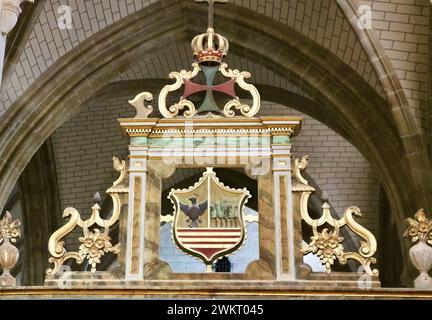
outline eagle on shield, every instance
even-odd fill
[[[197,224],[202,222],[199,218],[200,216],[204,214],[207,209],[208,202],[206,201],[200,204],[197,204],[197,199],[196,197],[192,197],[187,200],[190,200],[192,204],[191,205],[187,205],[180,203],[180,210],[189,217],[189,219],[185,221],[192,223],[188,226],[192,228],[200,226]]]
[[[241,189],[234,189],[226,186],[220,182],[212,168],[208,168],[196,184],[186,189],[172,189],[168,197],[174,205],[174,221],[172,227],[173,240],[177,247],[184,252],[201,259],[207,266],[207,271],[211,273],[211,266],[216,260],[241,248],[246,237],[244,217],[244,208],[245,204],[251,196],[249,191],[245,188]]]

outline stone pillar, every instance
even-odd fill
[[[166,179],[174,174],[176,167],[175,165],[168,165],[163,162],[163,160],[149,160],[147,167],[147,196],[145,224],[145,228],[144,271],[144,280],[164,280],[168,279],[172,273],[172,271],[168,263],[160,260],[160,242],[162,193],[162,179]]]
[[[295,280],[295,259],[294,236],[295,229],[294,225],[292,201],[291,170],[291,147],[288,136],[281,144],[279,137],[273,137],[272,149],[273,167],[274,208],[275,216],[275,239],[276,261],[276,276],[277,280]]]
[[[24,263],[23,268],[25,285],[43,285],[45,274],[48,265],[49,254],[47,250],[47,244],[50,236],[58,227],[62,225],[60,201],[58,195],[57,178],[54,154],[52,147],[51,139],[48,139],[35,154],[24,170],[19,180],[21,204],[23,214],[22,225],[24,237],[25,249],[23,256]]]
[[[126,259],[125,264],[126,268],[125,275],[126,280],[143,280],[144,276],[144,268],[145,222],[146,200],[147,168],[148,146],[140,146],[132,145],[129,147],[130,155],[129,182],[129,196],[128,211],[127,228]]]
[[[6,39],[7,35],[15,26],[18,20],[19,15],[22,11],[20,5],[24,1],[34,2],[34,0],[0,0],[0,86],[1,84],[6,45]]]

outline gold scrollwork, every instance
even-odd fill
[[[175,118],[183,109],[187,109],[182,114],[187,118],[194,117],[197,113],[195,105],[189,100],[182,97],[179,102],[176,103],[167,108],[166,103],[168,94],[177,90],[183,85],[185,80],[189,80],[197,76],[201,69],[197,63],[192,63],[193,71],[170,72],[169,77],[176,80],[175,84],[167,85],[160,92],[158,101],[160,113],[166,118]],[[261,98],[259,92],[255,86],[244,81],[252,76],[249,72],[229,69],[227,63],[222,63],[219,70],[223,76],[233,79],[243,90],[247,91],[251,94],[253,101],[252,107],[241,102],[238,97],[235,98],[230,101],[224,106],[223,113],[226,117],[234,117],[237,113],[233,110],[239,110],[241,114],[247,117],[254,117],[258,112],[261,105]]]
[[[191,101],[182,98],[179,102],[172,105],[168,108],[166,106],[166,102],[168,94],[177,90],[184,84],[184,80],[189,80],[195,77],[201,70],[201,69],[197,63],[192,63],[193,70],[191,71],[182,70],[181,72],[172,72],[169,74],[169,78],[177,80],[174,84],[164,86],[161,91],[159,95],[158,104],[160,113],[166,118],[173,118],[177,116],[180,110],[185,108],[189,109],[184,112],[184,116],[188,118],[192,117],[197,113],[196,109],[194,105]]]
[[[231,109],[241,110],[240,111],[243,115],[247,115],[247,114],[250,110],[251,109],[249,105],[245,104],[242,104],[239,99],[238,100],[237,98],[230,101],[225,105],[224,110],[224,115],[227,117],[234,117],[236,114],[234,110]]]
[[[120,193],[128,193],[128,189],[123,184],[127,169],[125,162],[113,157],[113,166],[116,171],[120,172],[120,177],[114,182],[113,186],[106,191],[111,197],[113,202],[113,213],[109,219],[101,219],[100,214],[101,208],[97,202],[92,206],[92,213],[90,218],[86,220],[82,220],[79,212],[74,208],[66,208],[63,214],[63,218],[71,217],[66,224],[52,234],[48,243],[48,248],[50,255],[49,262],[55,266],[46,270],[47,277],[52,277],[57,273],[64,262],[70,259],[74,259],[77,264],[82,264],[85,259],[89,260],[92,274],[96,271],[96,266],[100,261],[101,256],[106,252],[112,252],[116,254],[120,253],[120,244],[113,246],[108,235],[109,228],[116,223],[120,215],[121,207]],[[81,245],[78,252],[68,252],[64,246],[65,242],[62,239],[78,227],[82,228],[84,236],[79,238]],[[89,228],[94,225],[104,228],[103,233],[97,228],[90,232]],[[97,199],[98,193],[95,197]]]
[[[306,185],[308,185],[308,181],[302,176],[301,172],[305,170],[306,170],[307,166],[308,166],[309,156],[305,155],[307,156],[302,157],[302,159],[295,159],[295,165],[293,169],[294,176],[299,183]]]
[[[255,86],[251,84],[249,84],[244,80],[251,77],[251,73],[244,71],[240,72],[240,71],[236,69],[232,70],[228,68],[228,64],[222,63],[220,67],[220,71],[222,75],[228,78],[234,79],[237,84],[243,89],[247,91],[252,95],[253,103],[252,107],[246,104],[241,103],[238,98],[236,98],[227,103],[224,108],[224,115],[227,117],[234,117],[235,113],[232,109],[234,108],[240,111],[244,116],[249,117],[253,117],[259,112],[261,104],[261,98],[259,92]]]
[[[376,259],[373,257],[377,250],[377,241],[373,234],[368,230],[355,221],[354,216],[361,217],[362,215],[360,208],[353,206],[348,207],[345,211],[341,219],[336,219],[331,215],[330,204],[324,203],[322,207],[322,216],[317,219],[312,219],[309,214],[308,209],[308,200],[312,191],[302,193],[300,206],[301,216],[304,221],[313,229],[314,233],[309,244],[302,249],[303,254],[307,254],[311,252],[317,254],[326,267],[327,272],[331,272],[331,267],[336,257],[341,264],[346,264],[350,259],[358,261],[363,267],[367,274],[377,276],[380,272],[376,269],[371,269],[371,264],[376,264]],[[361,238],[359,252],[344,252],[342,244],[344,239],[339,236],[339,230],[345,226]],[[307,166],[308,157],[304,157],[302,160],[298,159],[295,161],[294,172],[296,179],[300,182],[306,185],[308,184],[307,180],[301,175],[301,171],[305,170]],[[326,228],[320,234],[317,228],[324,225],[327,225],[335,228],[331,234]],[[324,250],[328,253],[320,256],[319,250]]]
[[[339,229],[336,223],[335,228],[331,233],[326,227],[322,232],[318,232],[317,224],[315,221],[312,227],[313,231],[313,235],[311,238],[311,243],[310,243],[302,248],[302,253],[307,254],[311,253],[316,254],[322,263],[325,267],[327,273],[331,273],[331,267],[335,261],[342,258],[344,254],[344,249],[343,244],[344,238],[339,235]]]

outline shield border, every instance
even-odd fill
[[[241,189],[237,189],[226,186],[219,179],[213,169],[213,167],[207,167],[206,170],[194,185],[183,189],[171,189],[171,190],[168,196],[173,205],[174,214],[174,218],[172,223],[171,232],[172,239],[178,249],[182,252],[196,258],[201,262],[208,266],[210,266],[219,258],[230,255],[239,250],[244,246],[247,239],[247,230],[246,223],[244,219],[245,215],[245,206],[249,199],[252,197],[249,191],[245,188]],[[192,192],[200,187],[205,181],[207,177],[213,180],[219,187],[228,192],[243,193],[243,197],[241,202],[239,211],[242,217],[241,219],[242,229],[242,236],[236,245],[232,248],[220,253],[213,255],[210,261],[204,260],[201,253],[193,251],[180,244],[177,238],[175,230],[180,208],[178,199],[174,196],[176,192],[184,193]]]

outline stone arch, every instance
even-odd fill
[[[230,39],[234,49],[261,62],[276,72],[290,75],[290,79],[303,87],[311,97],[320,102],[320,109],[315,111],[315,117],[347,138],[364,154],[381,173],[387,193],[396,210],[398,220],[401,225],[405,216],[420,204],[428,204],[422,189],[430,175],[430,170],[421,173],[413,169],[419,165],[412,157],[412,147],[422,150],[424,144],[420,139],[409,144],[401,142],[418,131],[410,126],[409,113],[400,119],[394,114],[389,114],[389,105],[354,71],[326,50],[297,32],[269,18],[233,5],[228,5],[218,10],[219,19],[223,19],[224,23],[218,30]],[[205,24],[204,7],[194,3],[173,1],[169,3],[156,3],[121,20],[91,37],[52,66],[7,111],[0,126],[0,208],[2,208],[17,179],[32,156],[47,137],[68,118],[70,114],[141,55],[169,46],[172,42],[189,39],[203,29],[196,26]],[[427,162],[421,152],[420,164]],[[249,16],[248,20],[239,21],[238,17]]]
[[[406,94],[386,52],[379,41],[370,30],[360,27],[358,23],[357,8],[359,5],[359,0],[337,0],[338,4],[351,24],[376,73],[386,95],[388,103],[398,131],[398,134],[401,138],[401,142],[406,150],[406,158],[416,167],[415,180],[422,174],[430,178],[431,172],[430,159],[428,156],[428,145],[430,148],[431,142],[425,141],[425,136],[420,128],[416,123],[411,113],[411,109]],[[425,206],[430,206],[432,202],[432,186],[429,184],[420,184],[421,190],[417,190],[421,195],[418,199],[421,205],[416,209],[412,207],[412,213],[419,208]],[[399,233],[403,232],[399,227]]]
[[[379,41],[369,29],[361,28],[358,24],[358,17],[356,11],[358,5],[357,0],[350,0],[346,1],[340,0],[336,0],[350,22],[375,70],[382,85],[384,91],[387,96],[389,105],[391,106],[391,111],[398,122],[399,128],[399,134],[404,137],[407,133],[414,134],[420,134],[419,128],[416,124],[410,113],[410,107],[405,93],[394,68],[393,68],[386,52]],[[400,121],[399,117],[403,117],[404,121]]]

